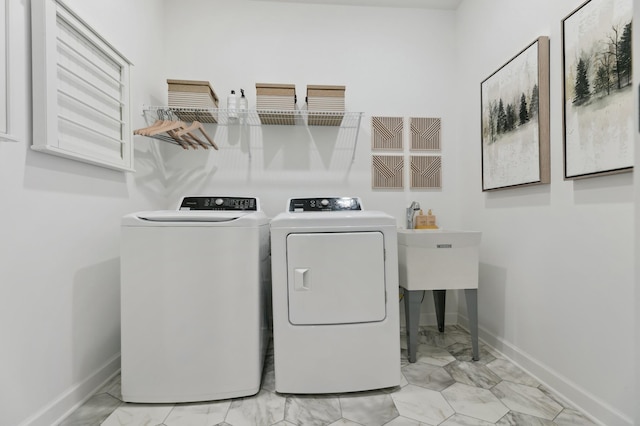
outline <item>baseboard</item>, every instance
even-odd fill
[[[479,326],[479,340],[500,354],[506,359],[513,363],[533,377],[547,388],[564,400],[564,402],[587,414],[594,423],[604,426],[633,426],[633,420],[610,405],[579,386],[555,370],[534,358],[514,345],[495,335]],[[458,325],[468,330],[468,318],[459,314],[458,319]]]
[[[111,358],[91,375],[82,381],[72,386],[65,392],[39,411],[22,422],[19,426],[49,426],[58,424],[79,407],[88,399],[115,374],[120,370],[120,354],[118,353]]]

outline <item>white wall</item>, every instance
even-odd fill
[[[0,425],[51,425],[119,368],[120,335],[119,306],[119,221],[121,216],[131,211],[157,208],[164,205],[164,175],[158,172],[158,148],[144,140],[136,140],[136,174],[125,174],[37,152],[31,150],[30,27],[30,1],[11,1],[11,47],[19,61],[10,65],[18,71],[11,76],[13,92],[11,111],[16,118],[15,134],[20,142],[0,142],[0,335],[2,339],[0,354],[0,376],[3,384],[0,393]],[[158,102],[153,96],[163,96],[165,89],[158,74],[162,66],[162,3],[152,0],[130,2],[125,0],[99,1],[67,0],[67,4],[133,61],[133,100],[136,112],[142,103]],[[135,127],[142,126],[142,118],[137,112],[133,117]]]
[[[457,67],[459,71],[457,93],[460,100],[458,122],[459,167],[464,227],[482,230],[479,301],[481,337],[607,425],[630,425],[637,402],[633,395],[633,380],[630,372],[634,364],[633,324],[634,318],[634,177],[628,174],[574,181],[563,181],[561,20],[581,4],[583,0],[553,1],[472,0],[463,2],[458,11]],[[481,193],[480,126],[480,82],[540,35],[550,36],[551,106],[551,184],[489,193]]]
[[[636,379],[635,384],[635,401],[640,400],[640,292],[640,256],[637,255],[640,253],[640,196],[635,195],[635,212],[634,216],[635,234],[635,342],[635,375]],[[636,30],[633,34],[633,79],[636,89],[640,95],[640,32]],[[639,118],[635,125],[637,131],[635,137],[636,147],[640,147],[640,102],[638,96],[634,96],[635,108],[636,113]],[[640,8],[636,3],[634,9],[634,23],[640,22]],[[640,149],[635,149],[635,167],[637,171],[640,167]],[[636,404],[635,409],[635,424],[640,424],[640,404]],[[640,173],[636,172],[634,175],[634,182],[635,188],[640,188]]]
[[[348,111],[365,111],[354,164],[350,165],[352,142],[339,140],[336,151],[309,139],[307,129],[294,129],[289,133],[267,128],[251,129],[251,159],[246,146],[238,143],[232,129],[218,129],[217,136],[223,148],[220,152],[184,152],[178,148],[170,149],[168,165],[183,171],[185,163],[209,170],[208,175],[172,181],[171,194],[175,200],[186,191],[196,189],[231,192],[238,190],[254,193],[261,197],[266,211],[272,216],[284,210],[286,199],[294,194],[306,195],[320,193],[354,194],[363,198],[367,209],[384,208],[399,216],[410,200],[417,199],[438,212],[444,224],[456,223],[458,217],[453,202],[457,180],[452,122],[454,113],[449,91],[454,82],[452,77],[454,52],[451,45],[454,35],[454,12],[247,1],[203,0],[172,1],[166,0],[166,73],[168,78],[209,80],[224,104],[229,90],[244,88],[251,106],[255,107],[255,82],[292,83],[296,85],[299,107],[304,104],[306,84],[346,84],[346,102]],[[424,192],[373,192],[370,181],[370,115],[410,116],[408,115],[443,117],[445,187],[442,191]],[[293,136],[290,144],[283,138]]]
[[[459,167],[454,124],[456,110],[451,93],[454,86],[454,11],[443,11],[228,0],[166,0],[166,78],[209,80],[225,107],[229,90],[244,88],[251,107],[255,107],[255,83],[292,83],[296,85],[299,106],[303,106],[307,84],[331,84],[346,85],[346,110],[364,112],[357,144],[355,162],[351,163],[354,141],[341,134],[336,138],[334,129],[296,127],[291,129],[251,127],[244,135],[236,128],[219,127],[214,136],[221,151],[186,151],[168,144],[164,151],[170,180],[169,201],[172,207],[184,193],[204,193],[251,194],[260,196],[265,212],[272,217],[285,210],[286,199],[293,196],[352,195],[361,197],[366,209],[385,211],[397,217],[399,225],[404,226],[405,207],[413,200],[419,201],[425,210],[432,208],[441,227],[456,228],[459,224],[460,200],[458,186]],[[376,115],[442,117],[443,189],[433,191],[371,190],[371,140],[370,117]],[[435,319],[430,295],[425,302],[423,321]],[[454,322],[456,293],[451,293],[449,299]]]

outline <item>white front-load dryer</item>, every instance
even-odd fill
[[[121,372],[123,400],[129,402],[166,403],[216,400],[255,394],[259,391],[263,365],[269,335],[268,312],[270,292],[269,221],[260,208],[258,199],[239,197],[184,197],[178,210],[139,212],[123,216],[121,231]]]
[[[276,216],[271,223],[272,284],[275,390],[282,393],[324,393],[349,392],[397,386],[400,382],[400,341],[398,307],[397,227],[395,218],[381,212],[362,210],[359,198],[301,198],[289,200],[287,211]]]

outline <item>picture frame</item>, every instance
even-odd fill
[[[631,66],[631,33],[633,10],[633,0],[588,0],[562,20],[563,86],[563,130],[564,180],[579,179],[628,172],[633,170],[634,120],[634,99]]]
[[[483,81],[481,83],[482,191],[491,191],[540,184],[548,184],[550,180],[550,160],[549,145],[550,135],[549,120],[550,114],[549,85],[549,37],[540,36]]]

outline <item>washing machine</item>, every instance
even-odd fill
[[[257,197],[183,197],[177,210],[139,212],[124,216],[121,223],[121,363],[122,397],[125,402],[166,403],[205,401],[252,395],[259,391],[265,354],[269,337],[270,272],[269,237],[269,220],[261,209]]]
[[[397,227],[395,218],[381,212],[363,210],[359,199],[351,197],[290,198],[286,211],[277,215],[271,222],[272,286],[275,387],[276,392],[308,394],[362,391],[397,386],[400,382],[400,344],[398,299]]]

